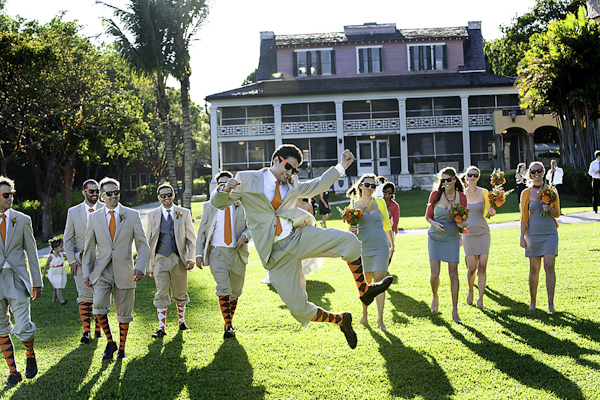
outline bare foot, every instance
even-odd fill
[[[529,311],[534,311],[536,307],[535,303],[531,302],[533,303],[530,303],[529,307]]]
[[[364,325],[368,325],[368,319],[367,315],[364,315],[361,317],[360,324]]]
[[[384,323],[383,324],[383,320],[379,320],[378,318],[377,325],[378,323],[378,328],[382,330],[386,330],[386,327]]]
[[[555,312],[554,306],[552,305],[548,305],[548,312],[552,314],[553,313]]]
[[[325,224],[321,221],[320,223],[321,227],[325,228]]]
[[[473,301],[473,290],[471,289],[469,289],[467,296],[466,301],[468,305],[472,305]]]
[[[482,299],[478,299],[477,304],[477,308],[482,309],[483,309],[483,301]]]
[[[453,310],[452,313],[452,317],[455,323],[462,324],[462,322],[458,314],[457,310]]]
[[[439,298],[438,296],[434,296],[432,300],[431,308],[431,312],[434,314],[437,314],[438,312],[438,306]]]

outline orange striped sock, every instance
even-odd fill
[[[99,334],[101,331],[101,327],[98,321],[98,317],[96,315],[95,317],[95,332]]]
[[[79,305],[79,311],[80,317],[84,330],[84,332],[90,332],[90,328],[92,313],[92,303],[86,302],[80,302]]]
[[[120,339],[119,350],[124,350],[128,332],[129,327],[129,323],[119,323],[120,335]]]
[[[365,279],[364,272],[363,274],[362,258],[359,257],[358,259],[348,263],[348,265],[352,274],[356,284],[359,292],[359,296],[362,296],[368,290],[368,286]]]
[[[159,329],[160,329],[166,332],[166,315],[167,309],[165,308],[157,308],[158,324]]]
[[[316,322],[327,322],[334,323],[339,326],[341,326],[343,321],[343,313],[332,313],[325,310],[317,306],[317,312],[311,321]]]
[[[234,315],[238,304],[238,300],[240,299],[236,299],[234,300],[230,300],[230,304],[232,319]]]
[[[229,296],[220,296],[218,297],[219,301],[221,310],[226,327],[228,328],[232,327],[232,322],[231,305],[229,300]]]
[[[107,339],[107,342],[112,342],[114,341],[112,335],[111,330],[109,325],[108,316],[99,314],[96,317],[98,322],[102,328],[104,332]]]
[[[182,304],[176,303],[178,314],[178,323],[181,324],[185,322],[185,304]]]
[[[10,335],[5,337],[0,337],[0,348],[4,357],[9,368],[9,372],[12,374],[18,371],[15,360],[14,353],[14,349],[12,341]]]
[[[33,338],[28,341],[21,342],[24,344],[24,345],[26,349],[26,357],[29,358],[35,358],[34,345],[34,338]]]

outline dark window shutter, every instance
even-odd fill
[[[366,49],[360,49],[358,50],[359,60],[359,73],[362,73],[366,72],[364,70],[363,64],[364,66],[364,50]]]
[[[424,69],[423,54],[423,46],[418,46],[419,58],[419,65],[418,70],[422,70]]]
[[[297,52],[293,52],[292,54],[293,60],[293,74],[294,76],[298,76],[298,62],[297,58],[298,54]]]
[[[331,56],[330,54],[331,64],[331,71],[332,75],[335,74],[336,74],[336,70],[335,55],[335,50],[331,50]]]
[[[428,70],[432,70],[433,69],[432,58],[432,46],[425,46],[424,48],[425,54],[427,61],[427,68]]]
[[[367,50],[368,59],[367,57],[368,71],[369,73],[373,72],[372,67],[372,50],[373,49],[369,48]]]
[[[443,45],[443,67],[444,69],[448,69],[448,63],[447,50],[447,46],[445,45]]]
[[[382,51],[382,47],[381,47],[378,49],[379,53],[379,71],[377,72],[383,72],[383,64]]]
[[[312,61],[311,52],[307,50],[306,55],[307,72],[307,76],[310,76],[311,74]]]
[[[318,75],[322,75],[321,55],[321,51],[317,51],[316,54],[316,66],[317,66],[316,70],[316,74]]]
[[[411,71],[415,71],[416,67],[414,63],[414,58],[415,48],[416,47],[412,46],[410,47],[409,48],[410,67],[410,68]]]

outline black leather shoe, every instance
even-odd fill
[[[107,359],[112,359],[113,357],[114,352],[117,350],[117,346],[115,342],[114,341],[112,342],[108,342],[106,346],[105,350],[103,354],[103,359],[109,360]]]
[[[10,374],[9,375],[6,383],[5,384],[5,388],[10,388],[18,384],[22,379],[21,373],[17,371],[17,372]]]
[[[386,291],[389,287],[393,281],[393,276],[387,276],[379,282],[368,285],[368,289],[361,297],[360,295],[360,300],[367,306],[372,303],[376,296]]]
[[[126,358],[126,355],[125,350],[118,350],[117,354],[117,358],[122,358],[120,359]]]
[[[232,327],[228,328],[225,326],[223,337],[224,339],[231,338],[235,338],[235,332],[236,332],[235,328]]]
[[[59,304],[64,305],[65,305],[69,302],[67,301],[69,300],[65,299]]]
[[[37,374],[38,373],[38,369],[36,359],[35,357],[27,357],[26,362],[26,370],[25,374],[26,378],[30,379],[34,378]]]
[[[348,312],[343,312],[343,321],[340,327],[341,330],[344,334],[349,345],[352,349],[356,348],[357,344],[357,337],[352,327],[352,315]]]
[[[102,337],[102,333],[99,331],[95,331],[94,338],[97,339],[101,338]]]
[[[80,338],[81,343],[86,343],[84,344],[90,343],[90,332],[88,331],[83,333],[81,339]]]
[[[179,326],[179,329],[183,331],[190,330],[190,328],[184,323],[186,322],[182,322]]]
[[[154,338],[160,338],[166,336],[166,332],[162,329],[158,329],[152,336]]]

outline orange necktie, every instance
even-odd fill
[[[231,245],[232,241],[231,222],[230,207],[225,208],[224,235],[224,240],[227,245]]]
[[[114,240],[114,239],[116,228],[116,221],[114,215],[115,211],[113,210],[112,210],[108,212],[111,214],[111,218],[109,224],[109,231],[111,236],[111,240],[115,241]]]
[[[89,208],[88,212],[91,213],[95,210],[93,208]]]
[[[3,245],[5,245],[6,229],[6,216],[5,214],[1,214],[0,217],[2,220],[0,224],[0,237],[1,235]]]
[[[276,180],[276,186],[274,195],[273,199],[271,203],[274,209],[277,210],[279,206],[280,206],[282,202],[281,195],[279,188],[280,186],[280,182]],[[280,235],[282,232],[282,228],[281,226],[280,219],[277,215],[276,219],[277,218],[276,230],[275,232],[276,236]]]

